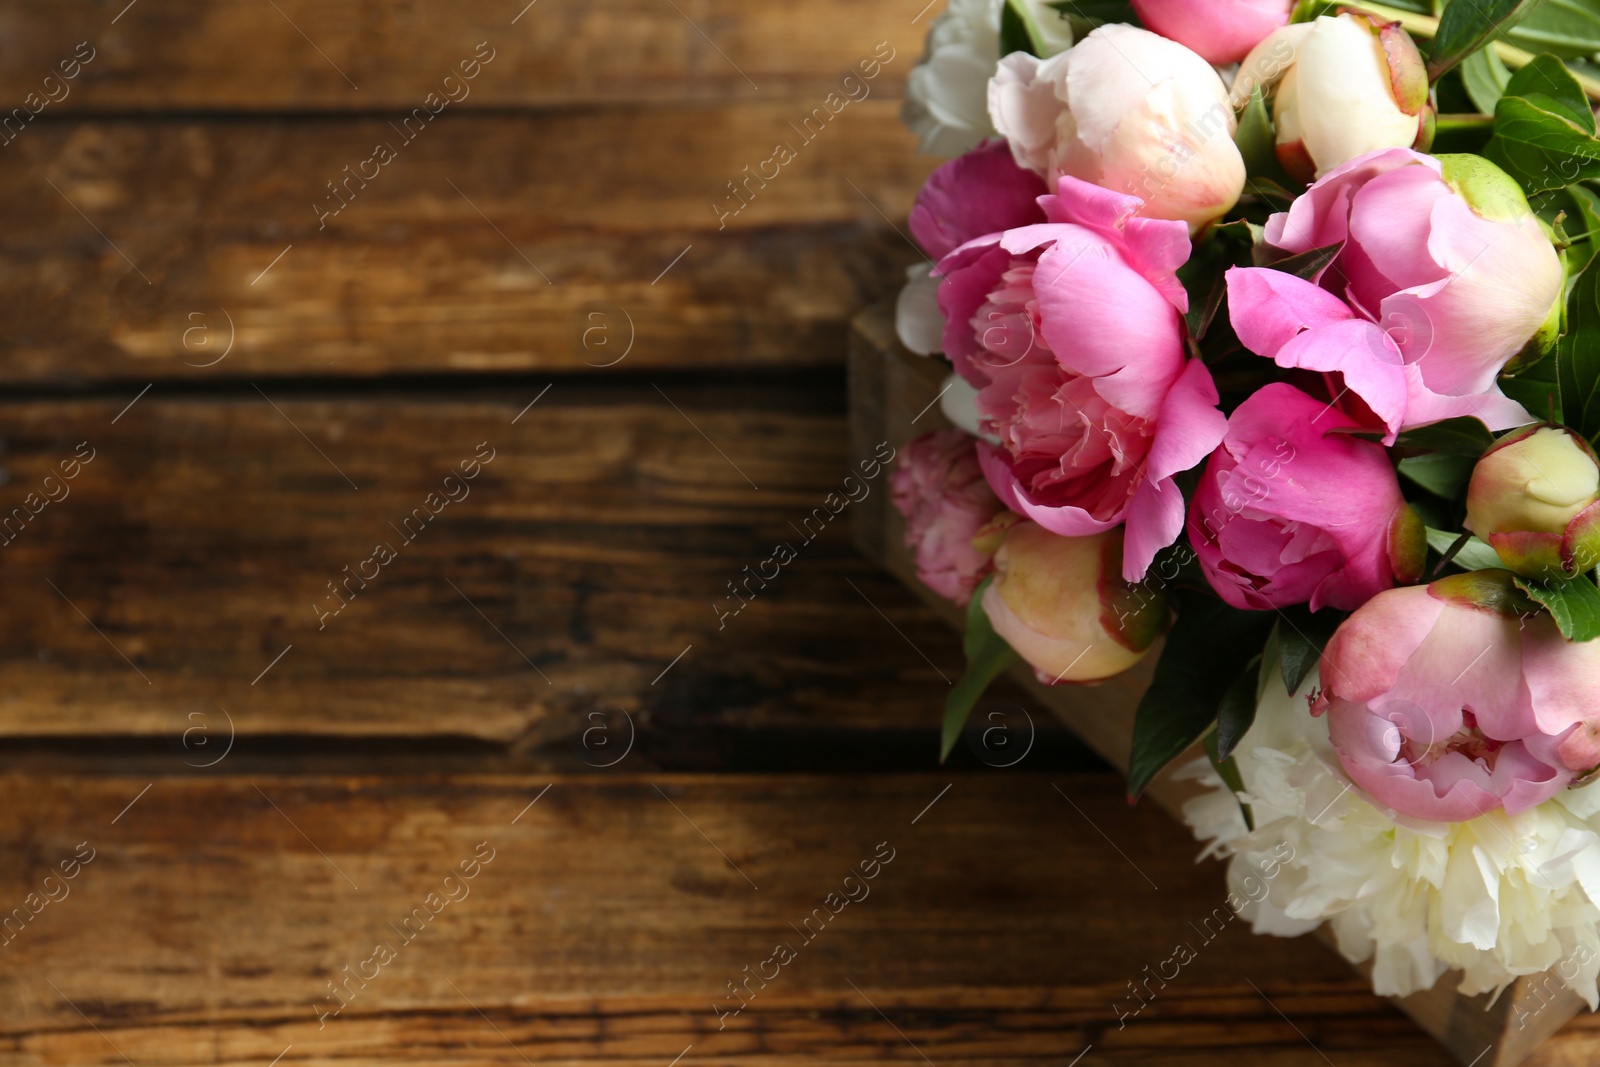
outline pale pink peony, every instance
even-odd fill
[[[1287,24],[1294,0],[1133,0],[1134,10],[1145,27],[1186,46],[1213,65],[1224,65],[1241,61],[1252,48],[1275,30]]]
[[[1340,626],[1321,659],[1322,690],[1312,710],[1329,714],[1330,737],[1348,777],[1381,804],[1418,819],[1457,822],[1500,808],[1514,815],[1553,797],[1600,762],[1597,734],[1600,714],[1600,642],[1566,642],[1548,614],[1525,615],[1531,604],[1518,604],[1506,571],[1480,571],[1378,594]]]
[[[1183,223],[1138,217],[1139,201],[1072,178],[1061,178],[1058,195],[1041,198],[1049,221],[970,241],[941,260],[939,302],[947,321],[944,349],[958,373],[976,388],[981,429],[1001,442],[979,444],[979,458],[994,490],[1009,508],[1061,536],[1088,536],[1127,523],[1124,576],[1140,579],[1158,550],[1174,542],[1183,527],[1184,502],[1173,476],[1199,463],[1221,441],[1227,425],[1208,369],[1188,356],[1181,314],[1188,297],[1174,274],[1191,249]]]
[[[1266,610],[1307,602],[1313,612],[1325,606],[1351,611],[1379,592],[1393,586],[1397,573],[1416,577],[1426,550],[1421,526],[1403,521],[1409,514],[1385,448],[1337,431],[1358,425],[1331,406],[1285,383],[1272,383],[1257,391],[1230,416],[1226,438],[1210,459],[1190,505],[1188,536],[1208,581],[1223,599],[1239,609]]]
[[[976,439],[957,429],[930,432],[914,440],[901,452],[901,460],[890,476],[891,499],[906,521],[906,542],[915,555],[919,579],[933,591],[964,606],[989,569],[993,553],[974,547],[973,537],[1004,508],[984,479],[975,454]]]
[[[1368,154],[1334,170],[1267,223],[1266,241],[1289,254],[1338,245],[1338,252],[1312,283],[1270,268],[1233,268],[1228,275],[1230,318],[1243,345],[1283,366],[1338,376],[1335,393],[1347,388],[1386,431],[1386,444],[1402,429],[1457,416],[1472,416],[1499,430],[1531,421],[1525,409],[1502,393],[1495,379],[1506,364],[1552,328],[1552,315],[1563,293],[1564,272],[1553,246],[1515,184],[1489,162],[1473,157],[1429,157],[1404,148]]]
[[[1148,217],[1183,221],[1195,233],[1234,207],[1247,180],[1243,158],[1234,141],[1237,119],[1221,76],[1200,57],[1179,43],[1127,24],[1100,26],[1067,51],[1043,61],[1022,51],[1005,56],[989,85],[989,107],[994,127],[1006,138],[1018,163],[1053,181],[1057,175],[1072,176],[1140,199],[1140,212]]]

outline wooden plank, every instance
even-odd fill
[[[623,108],[525,117],[445,114],[408,144],[388,119],[94,122],[33,128],[6,148],[12,164],[0,171],[0,336],[0,384],[269,376],[510,372],[531,369],[645,368],[839,364],[849,317],[866,302],[893,293],[916,252],[887,220],[903,217],[932,161],[917,158],[891,102],[870,100],[842,113],[805,144],[788,125],[805,114],[793,105]],[[769,157],[780,138],[797,143],[798,156],[770,182],[742,177]],[[369,183],[352,176],[381,141],[397,152]],[[726,184],[738,179],[744,202]]]
[[[9,1064],[166,1063],[266,1063],[292,1045],[285,1062],[439,1064],[598,1061],[661,1065],[675,1058],[737,1062],[1063,1063],[1092,1044],[1093,1063],[1206,1065],[1322,1062],[1309,1042],[1342,1067],[1445,1064],[1445,1058],[1323,949],[1218,925],[1199,930],[1225,897],[1217,867],[1192,864],[1193,842],[1155,810],[1127,808],[1113,777],[1000,776],[560,778],[434,777],[52,777],[0,774],[0,804],[16,815],[0,826],[0,898],[9,904],[61,883],[71,892],[12,930],[1,975],[0,1059]],[[1114,1005],[1183,941],[1197,957],[1120,1028]],[[795,955],[735,1016],[727,984],[761,968],[779,941],[797,943]],[[828,920],[796,932],[811,911],[847,888],[860,899]],[[43,880],[84,843],[95,855],[70,882]],[[419,907],[439,912],[405,938],[390,927]],[[870,881],[843,881],[875,854],[891,858]],[[452,864],[493,855],[447,888]],[[348,982],[346,998],[330,997],[328,982]]]
[[[933,15],[918,3],[860,5],[844,0],[815,0],[805,5],[748,5],[726,0],[613,0],[605,5],[563,0],[464,0],[444,6],[409,0],[351,0],[333,5],[307,0],[220,4],[201,0],[102,3],[95,0],[65,0],[45,6],[8,3],[2,17],[5,62],[0,67],[0,98],[7,108],[23,106],[28,93],[54,96],[41,115],[162,109],[297,110],[410,110],[430,92],[454,92],[461,108],[574,105],[621,101],[744,100],[794,97],[820,100],[883,44],[888,62],[866,88],[889,97],[899,93]],[[444,86],[443,79],[476,54],[493,57],[464,88]],[[77,54],[89,63],[61,68]],[[78,74],[62,84],[62,69]]]
[[[1499,998],[1455,994],[1457,979],[1447,973],[1432,989],[1394,1000],[1415,1022],[1449,1049],[1460,1063],[1485,1067],[1516,1067],[1587,1005],[1561,983],[1543,974],[1519,979]],[[905,351],[896,338],[891,308],[879,305],[857,316],[852,338],[850,375],[853,450],[859,456],[867,440],[881,435],[899,447],[921,433],[950,425],[935,405],[947,373],[945,363]],[[1095,687],[1040,685],[1025,664],[1012,669],[1013,676],[1114,767],[1127,769],[1137,702],[1147,684],[1158,651],[1135,668]],[[914,562],[904,542],[904,521],[886,498],[868,501],[854,519],[856,544],[920,597],[954,629],[962,627],[961,613],[918,581]],[[1147,795],[1180,821],[1183,803],[1197,791],[1195,783],[1172,780],[1178,760],[1151,783]],[[1315,936],[1331,947],[1335,937],[1325,925]],[[1198,744],[1189,757],[1199,756]]]
[[[0,733],[7,737],[179,737],[199,712],[219,730],[224,707],[242,736],[452,737],[541,746],[583,731],[590,712],[628,711],[674,764],[678,731],[760,728],[845,738],[884,728],[918,731],[930,766],[938,702],[961,653],[953,634],[856,554],[827,502],[851,474],[837,376],[733,389],[667,378],[651,385],[526,382],[498,396],[377,394],[356,399],[245,389],[219,400],[179,396],[163,385],[114,397],[5,404],[6,482],[0,493],[0,594],[17,609],[0,614]],[[495,458],[423,527],[447,477],[481,450]],[[782,540],[798,554],[764,589],[754,574]],[[386,564],[373,554],[381,542],[397,556]],[[93,461],[71,466],[82,442]],[[885,492],[882,471],[865,491]]]

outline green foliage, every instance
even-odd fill
[[[941,735],[940,762],[944,762],[952,750],[973,708],[994,679],[1021,659],[1018,655],[993,629],[981,605],[982,597],[993,577],[985,580],[974,592],[967,610],[967,622],[964,645],[968,669],[960,681],[955,684],[947,697]]]
[[[1342,613],[1328,609],[1313,613],[1306,606],[1294,606],[1281,610],[1274,630],[1281,677],[1288,693],[1292,694],[1298,690],[1319,660],[1334,632],[1347,616]]]
[[[1493,114],[1513,75],[1493,48],[1484,48],[1468,56],[1463,62],[1460,69],[1466,92],[1474,105],[1485,114]]]
[[[1253,723],[1257,708],[1257,669],[1261,657],[1257,656],[1247,664],[1225,693],[1219,705],[1214,733],[1215,741],[1214,761],[1228,760]]]
[[[1452,563],[1467,571],[1504,568],[1504,564],[1491,546],[1476,537],[1430,528],[1426,532],[1429,546],[1440,553],[1444,563]]]
[[[1242,670],[1258,653],[1274,619],[1271,614],[1238,610],[1209,595],[1180,591],[1175,597],[1179,610],[1151,684],[1141,700],[1136,716],[1129,770],[1129,797],[1136,798],[1165,766],[1202,738],[1217,718],[1220,704]]]
[[[1481,420],[1470,416],[1459,416],[1407,430],[1398,435],[1397,446],[1405,448],[1421,448],[1477,459],[1494,443],[1494,435]]]
[[[1600,637],[1600,590],[1588,575],[1580,575],[1571,579],[1546,581],[1518,578],[1515,584],[1527,595],[1549,611],[1561,632],[1569,641],[1586,642]]]
[[[1444,453],[1428,453],[1401,460],[1397,467],[1401,476],[1431,493],[1447,500],[1453,500],[1463,494],[1469,481],[1475,462],[1472,458]]]
[[[1566,59],[1592,56],[1600,51],[1600,7],[1591,0],[1545,0],[1508,32],[1512,43],[1529,51],[1552,53]]]
[[[1575,282],[1568,307],[1567,331],[1559,343],[1557,354],[1560,405],[1564,423],[1592,441],[1600,434],[1600,259],[1589,264]]]
[[[1011,0],[1006,0],[1001,10],[1000,25],[1000,53],[1005,56],[1019,51],[1036,56],[1042,55],[1043,50],[1038,41],[1036,30],[1032,19],[1024,6]]]
[[[1242,219],[1212,227],[1209,237],[1196,245],[1190,258],[1177,273],[1189,296],[1189,309],[1185,317],[1190,335],[1197,343],[1203,340],[1221,308],[1226,292],[1225,274],[1230,267],[1248,264],[1260,230]]]
[[[1557,57],[1543,54],[1512,76],[1495,108],[1494,134],[1483,154],[1511,174],[1529,194],[1555,191],[1578,181],[1600,178],[1600,138],[1596,137],[1595,119],[1583,88]]]
[[[1539,4],[1542,0],[1465,0],[1451,3],[1444,11],[1428,57],[1428,72],[1430,81],[1435,81],[1470,55],[1521,21]]]

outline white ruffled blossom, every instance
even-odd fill
[[[1003,0],[949,0],[948,6],[931,24],[923,61],[910,72],[902,120],[918,135],[922,153],[951,158],[964,154],[995,132],[988,115],[987,86],[1000,61],[999,27]],[[1040,0],[1026,0],[1032,21],[1042,32],[1045,55],[1052,55],[1072,46],[1071,26],[1060,13]]]
[[[1341,953],[1353,963],[1371,962],[1373,986],[1379,994],[1401,996],[1428,989],[1450,968],[1462,971],[1460,993],[1498,992],[1519,977],[1550,972],[1594,1008],[1600,1005],[1600,782],[1575,789],[1513,817],[1500,811],[1459,823],[1435,823],[1411,819],[1383,809],[1345,777],[1328,737],[1326,718],[1312,718],[1303,695],[1317,685],[1314,673],[1299,696],[1288,697],[1276,683],[1235,756],[1256,828],[1248,832],[1234,796],[1204,759],[1191,764],[1182,773],[1211,787],[1185,804],[1184,815],[1209,855],[1230,856],[1230,883],[1287,845],[1294,851],[1264,900],[1241,911],[1257,932],[1294,936],[1330,922]]]
[[[907,268],[907,280],[898,297],[896,305],[896,332],[902,344],[910,351],[925,356],[938,354],[942,351],[945,320],[937,301],[940,278],[923,262]]]

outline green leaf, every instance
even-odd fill
[[[1189,295],[1189,309],[1185,316],[1190,335],[1196,342],[1203,340],[1226,295],[1226,270],[1231,267],[1248,264],[1257,233],[1244,219],[1212,227],[1208,237],[1197,246],[1189,259],[1176,273]]]
[[[1258,675],[1257,670],[1261,657],[1257,657],[1248,663],[1225,693],[1219,705],[1215,736],[1214,762],[1228,759],[1254,722],[1257,708],[1256,694]]]
[[[1313,613],[1306,606],[1295,606],[1280,611],[1277,627],[1280,650],[1280,672],[1287,692],[1292,695],[1300,688],[1305,679],[1316,666],[1332,635],[1347,616],[1337,611],[1326,609]]]
[[[1036,42],[1036,37],[1031,28],[1031,20],[1021,5],[1013,0],[1006,0],[1001,9],[1000,18],[1000,51],[1002,56],[1018,52],[1022,52],[1039,57],[1043,51]]]
[[[1471,458],[1447,453],[1430,453],[1419,456],[1409,457],[1400,461],[1398,469],[1401,476],[1424,489],[1448,500],[1455,500],[1465,491],[1475,464]]]
[[[1001,13],[1000,30],[1000,45],[1003,56],[1019,50],[1038,57],[1048,58],[1069,46],[1074,37],[1068,11],[1063,11],[1059,5],[1047,4],[1036,6],[1024,0],[1005,0]],[[1056,21],[1057,25],[1049,28],[1041,23],[1041,19]]]
[[[1177,594],[1178,613],[1150,685],[1137,709],[1129,768],[1129,797],[1136,798],[1165,766],[1199,740],[1216,719],[1220,703],[1240,671],[1259,651],[1273,620],[1272,614],[1242,611],[1205,594],[1182,591]]]
[[[1465,0],[1451,3],[1444,11],[1429,54],[1428,73],[1430,82],[1436,82],[1442,75],[1497,36],[1501,35],[1530,13],[1541,0]]]
[[[1492,115],[1512,76],[1511,72],[1493,48],[1484,48],[1468,56],[1460,66],[1467,94],[1475,106],[1486,115]]]
[[[1518,370],[1514,376],[1503,376],[1500,381],[1501,389],[1507,396],[1521,404],[1533,416],[1555,423],[1564,422],[1564,405],[1560,373],[1561,357],[1559,347],[1530,366]]]
[[[1429,546],[1446,557],[1447,562],[1451,562],[1467,571],[1494,569],[1503,569],[1505,564],[1490,545],[1475,537],[1470,537],[1457,548],[1457,543],[1461,541],[1462,534],[1430,528],[1425,531]]]
[[[1587,133],[1594,134],[1598,128],[1582,85],[1567,67],[1555,56],[1545,54],[1536,57],[1512,76],[1506,87],[1506,95],[1533,98],[1543,98],[1553,112],[1571,120]]]
[[[1257,671],[1256,700],[1258,705],[1265,698],[1272,681],[1281,675],[1281,666],[1282,648],[1281,635],[1282,625],[1281,621],[1275,624],[1269,634]]]
[[[964,649],[967,661],[967,672],[953,687],[947,697],[941,735],[940,764],[944,762],[954,747],[973,708],[994,679],[1020,660],[1018,654],[994,631],[980,602],[992,576],[977,587],[968,606]]]
[[[1344,247],[1343,242],[1309,250],[1304,253],[1273,259],[1273,250],[1265,245],[1258,245],[1255,251],[1254,262],[1257,267],[1268,267],[1309,281],[1314,279],[1339,253]]]
[[[1557,366],[1563,421],[1592,442],[1600,432],[1600,259],[1589,264],[1575,282],[1570,296],[1567,329],[1557,349]]]
[[[1600,590],[1586,574],[1571,579],[1546,581],[1517,578],[1516,585],[1528,596],[1548,610],[1562,633],[1569,641],[1586,642],[1600,637]]]
[[[1550,52],[1567,59],[1590,56],[1600,51],[1600,7],[1591,0],[1546,0],[1510,31],[1509,36],[1518,46],[1533,52]]]
[[[1240,117],[1234,140],[1245,163],[1247,175],[1256,178],[1263,178],[1282,188],[1295,188],[1299,185],[1284,169],[1276,154],[1276,132],[1261,88],[1258,84]]]
[[[1460,416],[1439,421],[1404,431],[1396,438],[1399,447],[1421,448],[1474,458],[1480,457],[1494,442],[1495,438],[1485,423],[1471,416]]]
[[[1254,831],[1253,814],[1249,805],[1245,804],[1241,798],[1244,788],[1243,778],[1235,760],[1231,756],[1220,756],[1218,748],[1218,731],[1212,728],[1204,737],[1204,746],[1215,770],[1235,796],[1239,803],[1240,810],[1248,830]]]
[[[1589,264],[1600,247],[1600,195],[1590,188],[1580,184],[1572,184],[1565,191],[1575,208],[1574,215],[1563,225],[1574,244],[1568,255],[1568,272],[1577,273]]]
[[[1483,154],[1506,170],[1531,194],[1554,191],[1578,181],[1600,177],[1600,140],[1596,136],[1596,123],[1581,86],[1556,56],[1540,55],[1512,77],[1495,109],[1494,134]]]
[[[1088,30],[1101,25],[1116,23],[1125,24],[1139,24],[1129,0],[1047,0],[1045,5],[1068,17],[1075,25],[1075,30],[1081,27],[1083,31],[1078,37],[1086,34]]]
[[[1319,17],[1336,14],[1340,4],[1334,0],[1299,0],[1292,11],[1291,18],[1291,23],[1300,23],[1313,21]]]

